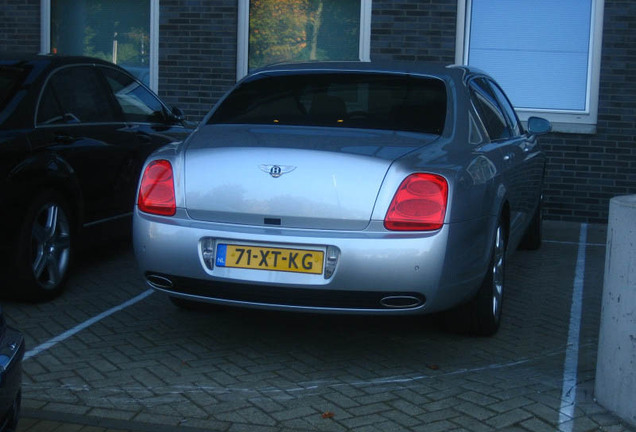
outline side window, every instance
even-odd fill
[[[114,68],[99,68],[103,73],[116,99],[120,106],[126,121],[130,122],[145,123],[161,123],[165,122],[163,106],[157,98],[137,81],[115,69]]]
[[[478,121],[470,111],[469,113],[469,143],[473,145],[477,145],[482,143],[485,141],[480,128],[477,123]]]
[[[65,122],[64,118],[64,114],[54,93],[51,85],[47,85],[41,97],[37,112],[37,119],[36,121],[38,125],[57,124]]]
[[[60,69],[51,76],[45,88],[38,112],[38,124],[65,122],[70,123],[113,122],[117,120],[117,116],[113,108],[109,97],[93,67],[89,66],[77,66]]]
[[[513,107],[507,97],[497,84],[491,81],[490,80],[490,85],[503,111],[506,116],[508,122],[513,136],[520,136],[522,129],[518,117]]]
[[[479,116],[482,121],[491,140],[495,141],[508,138],[512,136],[507,120],[498,103],[496,98],[487,82],[482,79],[475,79],[470,82],[470,90],[472,102]]]

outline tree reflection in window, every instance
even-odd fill
[[[150,0],[57,0],[51,2],[51,52],[56,53],[74,55],[84,55],[100,58],[123,66],[147,84],[148,82],[149,66]]]
[[[359,60],[360,19],[361,0],[250,0],[249,59],[249,70],[270,64],[294,61],[329,60]]]

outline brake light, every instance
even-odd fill
[[[440,229],[443,224],[447,205],[448,185],[445,179],[439,175],[424,173],[417,173],[409,176],[404,180],[398,189],[392,201],[384,221],[385,228],[389,230],[404,231],[424,231]]]
[[[166,216],[173,216],[176,212],[176,203],[172,165],[166,160],[157,160],[149,163],[144,172],[141,181],[138,197],[138,206],[141,211],[148,213]]]

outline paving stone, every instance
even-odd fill
[[[452,422],[472,432],[491,432],[497,429],[476,418],[468,416],[456,417]]]
[[[531,418],[521,423],[522,427],[529,431],[536,432],[554,432],[555,429],[554,426],[541,420],[537,418]]]
[[[413,431],[430,432],[437,432],[456,431],[458,428],[457,424],[452,423],[447,421],[437,421],[439,422],[428,423],[412,429]]]
[[[486,422],[487,424],[499,429],[509,427],[521,422],[533,416],[528,412],[524,410],[519,409],[515,409],[502,414],[498,415],[488,419]]]
[[[465,402],[461,403],[454,407],[454,409],[476,420],[483,421],[493,417],[496,413],[488,408],[485,408],[481,406],[471,402]]]

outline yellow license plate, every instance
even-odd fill
[[[263,247],[247,245],[239,245],[219,244],[217,248],[216,261],[216,265],[220,267],[226,267],[305,273],[318,274],[322,274],[323,268],[324,251],[280,248]]]

